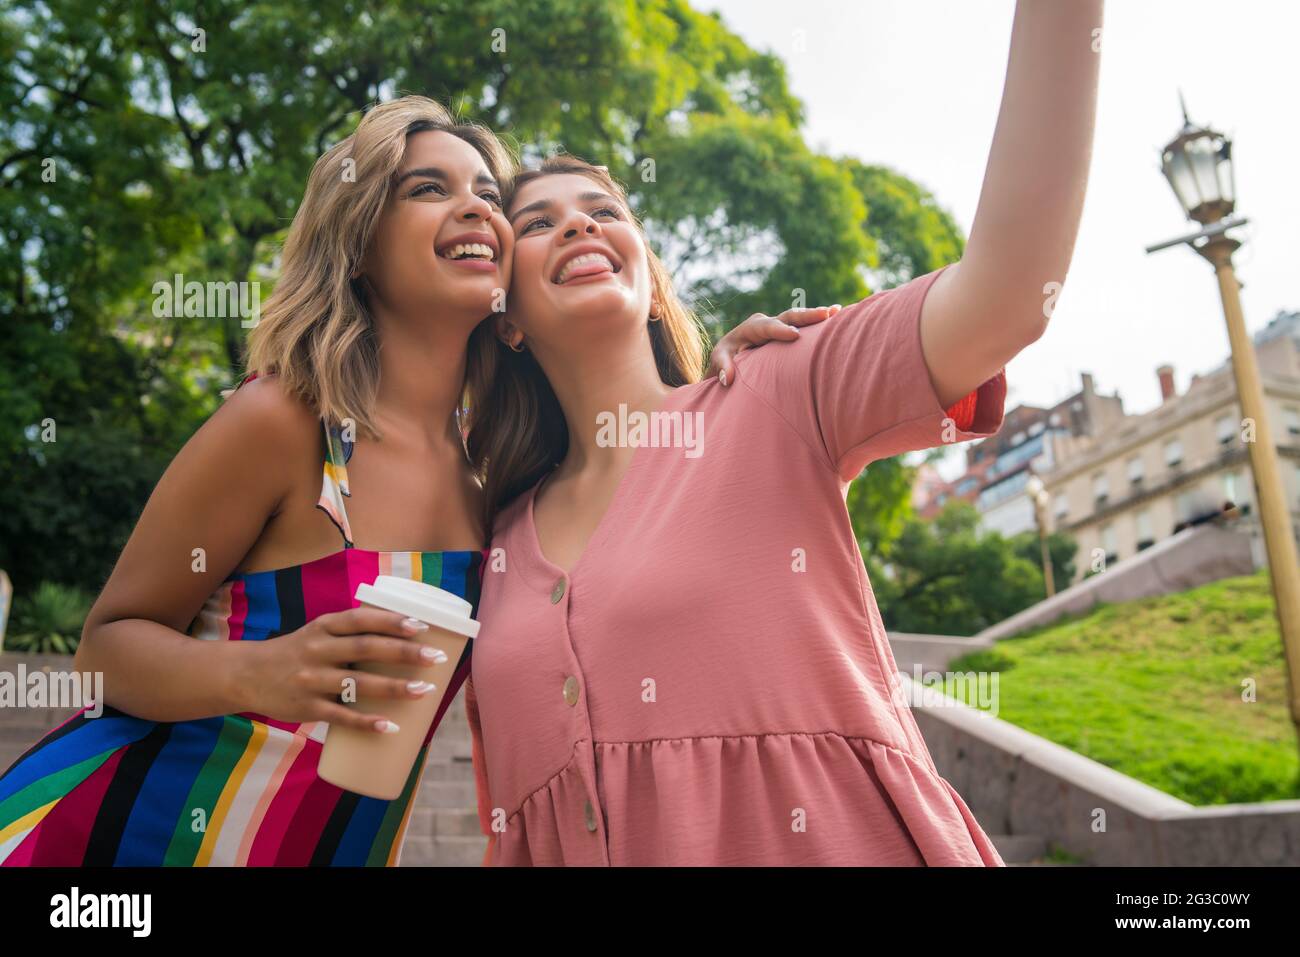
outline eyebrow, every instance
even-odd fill
[[[554,201],[547,199],[542,199],[529,204],[518,210],[508,218],[512,225],[517,218],[527,213],[550,208],[554,206]],[[589,202],[601,200],[608,200],[620,206],[624,205],[615,197],[601,191],[589,191],[579,195],[578,199],[582,202]]]
[[[451,178],[444,170],[436,167],[421,167],[408,170],[401,174],[395,182],[395,186],[399,185],[408,178],[419,177],[434,179],[447,180]],[[475,185],[483,184],[497,186],[496,180],[488,173],[481,170],[475,178]]]

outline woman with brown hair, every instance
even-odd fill
[[[442,105],[421,97],[407,97],[370,109],[354,133],[319,158],[284,246],[281,277],[251,337],[247,378],[186,444],[161,478],[85,625],[75,666],[106,675],[102,716],[81,712],[40,740],[0,778],[0,861],[7,865],[387,865],[396,861],[435,720],[402,795],[390,802],[342,790],[316,775],[326,723],[388,731],[390,721],[340,704],[340,690],[352,679],[358,695],[387,698],[428,694],[434,686],[350,670],[356,661],[433,664],[407,636],[429,626],[395,613],[353,607],[357,585],[389,574],[432,583],[476,603],[481,561],[480,491],[467,463],[457,416],[468,357],[485,339],[475,331],[508,281],[513,238],[500,210],[514,162],[491,132],[453,119]],[[457,687],[469,672],[468,651],[454,673]]]
[[[501,342],[498,374],[472,397],[468,449],[486,477],[487,513],[495,518],[480,607],[481,637],[467,691],[488,863],[507,865],[1002,865],[1000,855],[956,790],[940,776],[908,705],[844,502],[849,482],[875,459],[994,434],[1002,423],[1007,363],[1045,328],[1044,288],[1065,278],[1083,204],[1095,107],[1101,1],[1018,0],[1004,103],[970,240],[961,260],[869,297],[787,342],[738,355],[732,385],[694,377],[700,342],[618,185],[604,168],[561,157],[517,178],[506,208],[516,237],[509,310],[495,319]]]

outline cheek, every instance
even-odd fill
[[[427,271],[430,259],[436,256],[432,239],[437,235],[437,217],[430,209],[412,209],[408,207],[392,214],[381,227],[376,239],[376,249],[382,258],[381,268],[391,272],[409,273],[414,270]]]
[[[511,287],[523,304],[533,304],[546,295],[548,280],[545,274],[546,251],[544,245],[533,242],[524,242],[515,246],[511,270]]]
[[[632,278],[635,289],[649,291],[651,287],[649,264],[644,245],[632,227],[620,227],[615,244],[615,249],[623,259],[625,267],[634,271]]]

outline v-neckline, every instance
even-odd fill
[[[567,571],[548,559],[541,545],[535,518],[535,504],[538,493],[552,473],[548,473],[529,490],[526,511],[526,523],[531,547],[542,566],[554,576],[560,576],[571,582],[597,543],[606,533],[612,517],[625,497],[633,475],[641,462],[646,445],[637,445],[634,449],[626,469],[620,479],[608,504],[573,564]],[[658,408],[649,414],[668,412],[682,394],[708,380],[675,387],[665,398]]]

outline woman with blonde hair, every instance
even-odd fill
[[[356,661],[433,665],[407,637],[428,626],[400,614],[354,607],[356,586],[389,574],[428,582],[477,602],[481,561],[480,490],[468,465],[457,419],[468,358],[485,333],[474,333],[508,282],[512,237],[500,209],[514,161],[490,131],[455,119],[432,99],[406,97],[371,108],[352,134],[318,159],[284,245],[281,277],[251,336],[247,378],[175,456],[151,497],[85,625],[75,666],[106,675],[102,716],[83,710],[40,740],[0,778],[0,862],[9,865],[387,865],[397,858],[430,737],[470,666],[465,653],[401,796],[390,802],[342,790],[316,775],[326,723],[383,731],[392,723],[339,702],[345,680],[369,698],[418,697],[435,687],[351,670]]]

